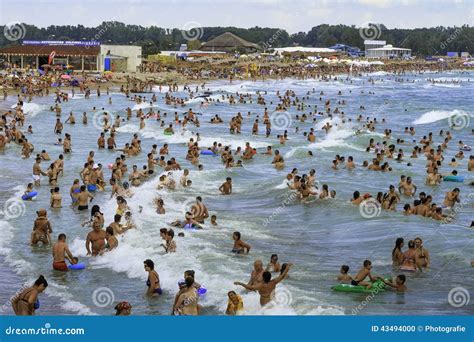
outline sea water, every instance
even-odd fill
[[[24,284],[43,274],[50,283],[38,314],[113,314],[113,306],[120,300],[132,303],[134,315],[169,315],[184,270],[195,269],[196,280],[209,290],[200,300],[204,314],[224,314],[229,290],[235,290],[242,295],[246,314],[329,314],[473,314],[473,303],[458,308],[449,304],[448,295],[451,289],[462,286],[472,293],[473,230],[469,228],[472,218],[473,200],[467,169],[468,152],[457,169],[467,180],[463,183],[444,183],[435,188],[424,186],[426,158],[410,159],[413,137],[403,132],[406,126],[415,126],[417,140],[432,131],[436,146],[442,142],[439,130],[448,130],[450,117],[469,117],[470,121],[460,130],[452,130],[454,137],[444,155],[446,160],[439,172],[448,173],[453,169],[446,165],[458,150],[458,139],[472,146],[474,73],[449,72],[442,74],[406,74],[403,82],[396,81],[402,77],[384,73],[363,75],[348,81],[345,76],[329,81],[284,79],[280,80],[227,82],[219,81],[205,84],[215,101],[206,107],[200,107],[200,99],[188,100],[185,107],[166,106],[157,88],[158,102],[152,105],[148,102],[137,105],[122,94],[113,91],[111,106],[106,94],[85,99],[81,93],[62,104],[62,121],[72,110],[76,118],[76,125],[65,124],[64,131],[72,134],[72,154],[65,155],[65,171],[59,182],[63,199],[63,209],[47,210],[53,229],[53,241],[60,232],[66,233],[72,253],[87,264],[87,269],[63,274],[52,270],[51,249],[43,246],[29,247],[29,239],[37,209],[48,207],[50,189],[44,176],[37,198],[18,206],[22,214],[19,218],[1,217],[0,226],[1,283],[0,296],[3,314],[12,312],[6,301]],[[137,227],[119,238],[119,248],[96,258],[86,256],[85,239],[89,229],[81,226],[90,213],[79,213],[70,208],[69,188],[85,162],[89,151],[95,150],[95,161],[108,166],[120,153],[97,149],[98,125],[94,125],[93,107],[126,117],[125,109],[153,108],[168,113],[165,122],[171,122],[174,112],[183,113],[190,108],[200,113],[201,127],[188,126],[186,131],[178,130],[174,136],[165,136],[157,121],[150,118],[142,131],[136,118],[121,123],[116,140],[119,147],[130,141],[133,133],[138,133],[144,150],[139,156],[126,159],[130,170],[133,164],[144,165],[152,144],[169,144],[171,153],[184,168],[190,168],[191,188],[178,187],[175,191],[157,190],[158,175],[134,190],[135,194],[129,201]],[[391,266],[391,254],[396,238],[403,237],[406,243],[417,236],[421,237],[431,256],[431,268],[419,274],[407,274],[408,291],[404,294],[389,292],[374,295],[331,292],[341,264],[349,264],[351,274],[356,273],[365,258],[373,261],[373,273],[381,275],[398,274]],[[403,198],[396,212],[382,211],[379,216],[369,219],[362,217],[358,208],[349,202],[354,190],[375,195],[379,191],[387,191],[390,184],[397,185],[402,174],[412,177],[419,190],[432,195],[434,202],[441,204],[446,191],[459,186],[463,202],[451,223],[443,225],[436,221],[416,216],[402,216],[401,207],[413,199]],[[297,121],[294,115],[304,113],[292,106],[288,111],[290,119],[283,127],[273,126],[271,137],[265,138],[264,127],[261,122],[259,135],[251,135],[252,123],[259,114],[262,122],[264,106],[255,104],[257,93],[266,91],[265,100],[271,114],[278,102],[277,92],[292,89],[300,99],[310,92],[304,103],[324,112],[324,101],[329,99],[345,113],[346,120],[319,116],[315,124],[310,118],[304,123]],[[198,132],[201,136],[200,147],[209,147],[215,141],[235,148],[248,142],[262,153],[268,145],[280,150],[285,159],[284,172],[271,167],[271,157],[258,155],[241,168],[225,169],[219,157],[200,156],[204,171],[199,171],[184,159],[187,141]],[[260,308],[258,295],[233,285],[234,281],[247,282],[255,260],[260,259],[266,264],[275,252],[281,262],[293,262],[290,276],[277,286],[277,300],[265,308]],[[217,214],[219,226],[207,225],[200,231],[185,231],[185,237],[176,237],[177,253],[164,255],[159,230],[174,220],[183,218],[196,196],[202,196],[211,214]],[[33,158],[21,159],[19,146],[11,143],[0,157],[0,200],[5,206],[9,199],[18,199],[31,177]],[[35,146],[35,154],[46,148],[53,160],[62,152],[62,147],[54,145],[58,137],[52,133],[56,116],[49,109],[55,97],[49,96],[24,105],[28,124],[32,124],[35,133],[27,137]],[[359,166],[365,160],[371,160],[373,155],[365,152],[369,139],[382,141],[384,128],[392,129],[392,144],[396,138],[404,139],[405,160],[400,163],[390,160],[393,172],[371,172]],[[295,167],[301,174],[315,168],[318,182],[337,192],[336,198],[303,204],[295,200],[285,183],[285,175]],[[159,299],[145,299],[147,273],[143,270],[143,261],[148,258],[154,260],[164,294]],[[113,222],[116,205],[109,192],[96,194],[92,204],[99,204],[105,215],[106,224]],[[241,231],[242,239],[253,246],[249,255],[237,256],[231,253],[233,231]],[[335,154],[353,156],[358,167],[351,171],[330,169]],[[234,93],[253,94],[253,103],[231,105],[221,96]],[[355,118],[360,115],[378,118],[377,132],[366,132]],[[229,134],[228,121],[240,111],[244,118],[241,135]],[[227,176],[233,178],[232,196],[220,196],[218,189]],[[166,215],[157,215],[151,202],[158,196],[164,199]],[[284,132],[278,128],[289,130],[289,139],[285,145],[279,145],[276,135]],[[316,130],[316,142],[311,144],[302,135],[312,127]],[[226,123],[216,126],[208,122],[217,113]],[[446,82],[454,79],[462,83],[431,84],[427,77]],[[320,128],[329,121],[334,127],[327,135]],[[89,124],[82,126],[82,114],[88,112]],[[182,173],[174,171],[174,179],[178,182]],[[188,94],[181,91],[173,95],[185,98]],[[336,105],[339,100],[346,100],[346,105]],[[42,162],[43,171],[48,167],[48,162]],[[105,168],[104,173],[109,179],[110,171]]]

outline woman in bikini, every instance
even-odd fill
[[[148,259],[144,261],[144,265],[145,271],[147,271],[149,275],[146,284],[148,288],[147,291],[147,296],[151,297],[155,297],[162,294],[162,290],[160,284],[159,276],[158,274],[154,269],[154,263],[152,260]]]
[[[397,238],[396,241],[394,249],[392,251],[392,262],[393,266],[399,266],[403,263],[404,257],[404,255],[402,251],[402,248],[404,244],[404,239],[402,238]]]
[[[194,286],[194,278],[189,276],[185,278],[185,284],[186,288],[183,292],[179,297],[176,303],[173,311],[174,315],[199,315],[198,302],[198,296],[196,290]]]
[[[250,250],[251,246],[241,240],[241,233],[239,232],[235,232],[233,233],[234,245],[232,251],[232,253],[241,254],[248,254]]]
[[[417,268],[421,273],[422,271],[418,254],[418,253],[415,248],[415,243],[412,239],[408,243],[408,247],[409,249],[403,253],[403,257],[404,257],[403,261],[400,267],[400,270],[410,271],[417,272]]]
[[[41,274],[32,287],[27,288],[17,295],[12,301],[12,307],[16,315],[21,315],[30,316],[35,314],[35,310],[39,309],[40,305],[38,298],[38,295],[44,291],[47,288],[48,284],[46,280]]]

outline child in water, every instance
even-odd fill
[[[341,283],[346,283],[350,284],[352,281],[352,277],[348,274],[349,268],[349,266],[347,265],[342,265],[340,269],[340,273],[337,277],[336,279]]]

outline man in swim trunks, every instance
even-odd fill
[[[428,268],[430,264],[430,258],[428,250],[423,246],[423,243],[421,238],[420,237],[416,237],[414,241],[415,243],[415,247],[417,251],[418,255],[418,258],[422,267]]]
[[[89,199],[89,197],[91,201],[95,198],[87,191],[85,184],[80,187],[80,191],[77,195],[77,198],[78,210],[83,211],[81,210],[86,210],[88,209]]]
[[[414,196],[417,190],[416,184],[415,186],[412,182],[412,181],[411,177],[407,177],[405,183],[401,184],[399,187],[399,192],[404,194],[404,195],[409,197]]]
[[[192,205],[191,210],[192,215],[193,213],[194,219],[194,220],[202,224],[204,224],[204,220],[208,218],[209,216],[208,210],[206,206],[203,204],[201,196],[197,196],[196,199],[196,203]]]
[[[58,235],[58,241],[54,244],[52,248],[53,262],[53,269],[59,271],[68,272],[68,267],[65,261],[66,257],[71,264],[75,264],[75,260],[67,245],[66,240],[66,235],[62,233]]]
[[[254,291],[258,291],[260,295],[260,304],[263,306],[269,303],[273,299],[275,292],[276,285],[284,279],[285,279],[290,269],[293,264],[288,263],[284,271],[276,278],[272,280],[271,277],[271,273],[267,271],[263,272],[262,276],[263,282],[256,285],[252,286],[239,282],[236,282],[233,284],[242,286],[248,290]]]
[[[106,239],[106,232],[102,229],[100,225],[95,224],[92,231],[88,233],[86,240],[86,245],[87,255],[97,256],[105,249]]]
[[[40,186],[40,177],[41,175],[46,176],[48,174],[42,171],[40,166],[41,160],[41,158],[37,158],[35,159],[35,163],[33,166],[33,178],[35,186],[38,187]]]

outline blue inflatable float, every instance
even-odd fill
[[[89,192],[93,192],[97,190],[97,186],[92,184],[88,184],[90,185],[87,185],[87,189]]]
[[[36,195],[37,197],[38,192],[36,191],[31,191],[31,192],[24,194],[21,198],[24,200],[29,200],[35,197]]]
[[[202,155],[206,155],[217,156],[217,154],[216,154],[211,150],[201,150],[200,153]]]
[[[78,263],[76,264],[70,264],[68,267],[69,269],[74,270],[80,270],[85,269],[85,264],[83,263]]]
[[[450,175],[443,177],[444,182],[445,181],[456,182],[462,182],[464,181],[464,177],[463,176],[459,176]]]

